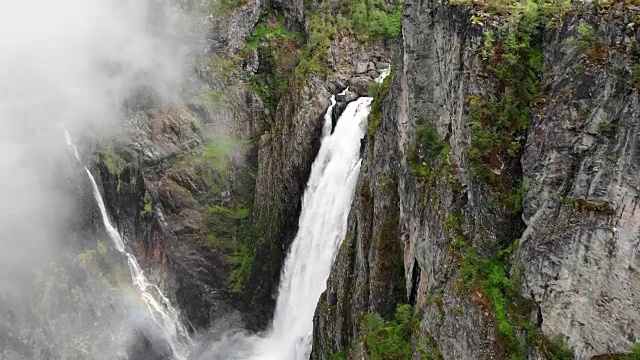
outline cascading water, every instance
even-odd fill
[[[178,313],[156,285],[149,283],[145,276],[134,255],[126,251],[125,244],[121,236],[117,230],[111,223],[107,214],[104,202],[94,178],[88,169],[83,165],[76,147],[72,142],[69,134],[63,126],[67,146],[72,150],[75,157],[83,167],[91,183],[94,197],[98,205],[105,228],[116,250],[127,257],[127,261],[133,284],[138,288],[151,316],[156,324],[162,329],[164,335],[170,346],[175,357],[181,360],[185,359],[191,346],[192,342],[187,331],[181,322]]]
[[[318,300],[325,290],[331,267],[340,244],[345,236],[348,216],[360,168],[360,142],[364,135],[364,129],[373,98],[363,96],[348,105],[338,121],[335,130],[331,133],[332,127],[331,116],[336,99],[332,97],[332,103],[325,116],[321,146],[313,165],[303,200],[298,233],[294,240],[284,265],[272,327],[265,337],[258,340],[254,339],[253,360],[306,360],[310,357],[313,326],[313,317]],[[389,73],[387,69],[376,81],[380,83]]]

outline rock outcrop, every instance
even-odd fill
[[[631,351],[638,334],[636,255],[638,231],[634,217],[636,187],[635,132],[638,115],[637,67],[638,7],[630,4],[576,5],[559,10],[533,4],[504,8],[490,4],[464,5],[441,1],[409,2],[404,2],[402,45],[397,57],[389,93],[379,98],[383,111],[377,127],[370,132],[364,152],[363,167],[350,217],[348,235],[339,253],[315,319],[313,359],[328,359],[341,353],[348,358],[367,358],[366,314],[377,313],[391,322],[394,302],[412,304],[418,324],[408,339],[414,355],[437,359],[562,358],[592,359],[601,356],[620,356]],[[371,282],[381,261],[391,264],[382,282]],[[393,286],[396,270],[404,274],[404,287],[399,296]],[[391,247],[377,247],[385,230],[389,233]],[[404,254],[399,262],[398,246]]]

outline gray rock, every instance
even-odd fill
[[[566,18],[563,27],[545,30],[541,92],[535,105],[522,158],[514,160],[513,167],[523,169],[521,179],[526,190],[522,214],[510,214],[491,206],[492,190],[474,175],[468,159],[471,137],[466,99],[472,94],[493,94],[495,88],[486,78],[478,47],[483,42],[482,34],[468,26],[469,13],[465,9],[439,1],[422,2],[410,0],[403,5],[403,40],[380,124],[365,142],[362,169],[349,219],[348,234],[340,250],[314,320],[314,351],[311,359],[325,360],[338,351],[348,351],[361,334],[357,319],[370,312],[385,313],[392,287],[388,281],[372,281],[379,260],[394,251],[382,251],[376,242],[386,219],[397,215],[399,230],[392,236],[395,246],[402,246],[405,295],[420,314],[419,336],[426,350],[436,350],[443,359],[503,359],[491,301],[479,291],[461,289],[458,271],[461,261],[452,249],[453,231],[443,224],[454,210],[461,219],[461,231],[481,257],[490,248],[521,238],[520,247],[510,260],[510,268],[524,270],[522,296],[532,299],[531,314],[525,314],[549,339],[560,335],[580,360],[602,355],[627,353],[640,337],[640,257],[635,249],[640,246],[639,171],[640,108],[636,86],[628,81],[634,59],[620,54],[607,58],[606,64],[585,60],[565,41],[575,35],[576,24],[585,22],[597,29],[598,41],[610,45],[630,31],[624,18],[604,20],[589,13]],[[462,191],[440,176],[431,185],[413,175],[408,150],[414,142],[419,121],[432,118],[436,132],[449,142],[451,150],[447,160]],[[369,80],[361,75],[349,79],[353,91],[362,95]],[[527,359],[541,359],[548,355],[534,345],[526,348]],[[364,356],[357,345],[348,355]],[[384,62],[377,62],[378,70],[389,66]]]
[[[368,69],[369,65],[368,61],[357,61],[355,65],[355,73],[357,74],[361,74],[365,73]]]
[[[345,94],[337,94],[336,97],[336,101],[339,102],[349,103],[359,98],[360,96],[356,93],[352,91],[348,90]]]
[[[352,77],[349,81],[349,89],[360,96],[368,96],[369,88],[374,82],[372,78],[364,76],[358,76]]]

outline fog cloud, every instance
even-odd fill
[[[75,224],[81,216],[77,203],[90,190],[65,146],[63,134],[58,124],[63,124],[76,138],[80,138],[87,127],[116,127],[123,112],[123,103],[142,89],[151,89],[157,101],[169,102],[175,100],[186,66],[184,52],[176,40],[172,5],[163,0],[31,0],[29,1],[0,1],[0,171],[0,307],[0,323],[11,321],[16,326],[28,321],[32,304],[24,301],[40,291],[30,279],[51,270],[51,261],[60,261],[70,239],[85,236],[76,232],[83,224]],[[0,326],[0,339],[9,341],[17,330]],[[79,301],[89,303],[102,296],[93,294],[78,296]],[[98,306],[85,304],[84,310],[97,311]],[[6,350],[0,346],[0,358],[8,358]],[[44,326],[35,322],[24,326]]]

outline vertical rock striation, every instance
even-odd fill
[[[419,323],[411,338],[414,355],[438,359],[561,358],[572,351],[578,360],[630,352],[639,332],[637,259],[638,223],[635,219],[637,166],[635,144],[638,113],[637,66],[638,6],[627,4],[580,5],[551,9],[531,3],[506,9],[490,4],[465,5],[433,0],[420,2],[404,1],[402,39],[388,96],[379,98],[383,109],[379,127],[372,126],[364,151],[363,170],[350,216],[349,233],[339,253],[315,317],[313,359],[327,359],[336,354],[355,355],[368,353],[364,314],[377,313],[391,320],[395,303],[411,303]],[[385,272],[389,281],[372,281],[383,258],[389,266]],[[401,271],[402,292],[394,291],[395,271]],[[390,236],[389,246],[378,246],[383,232]],[[404,253],[397,263],[397,249]]]

